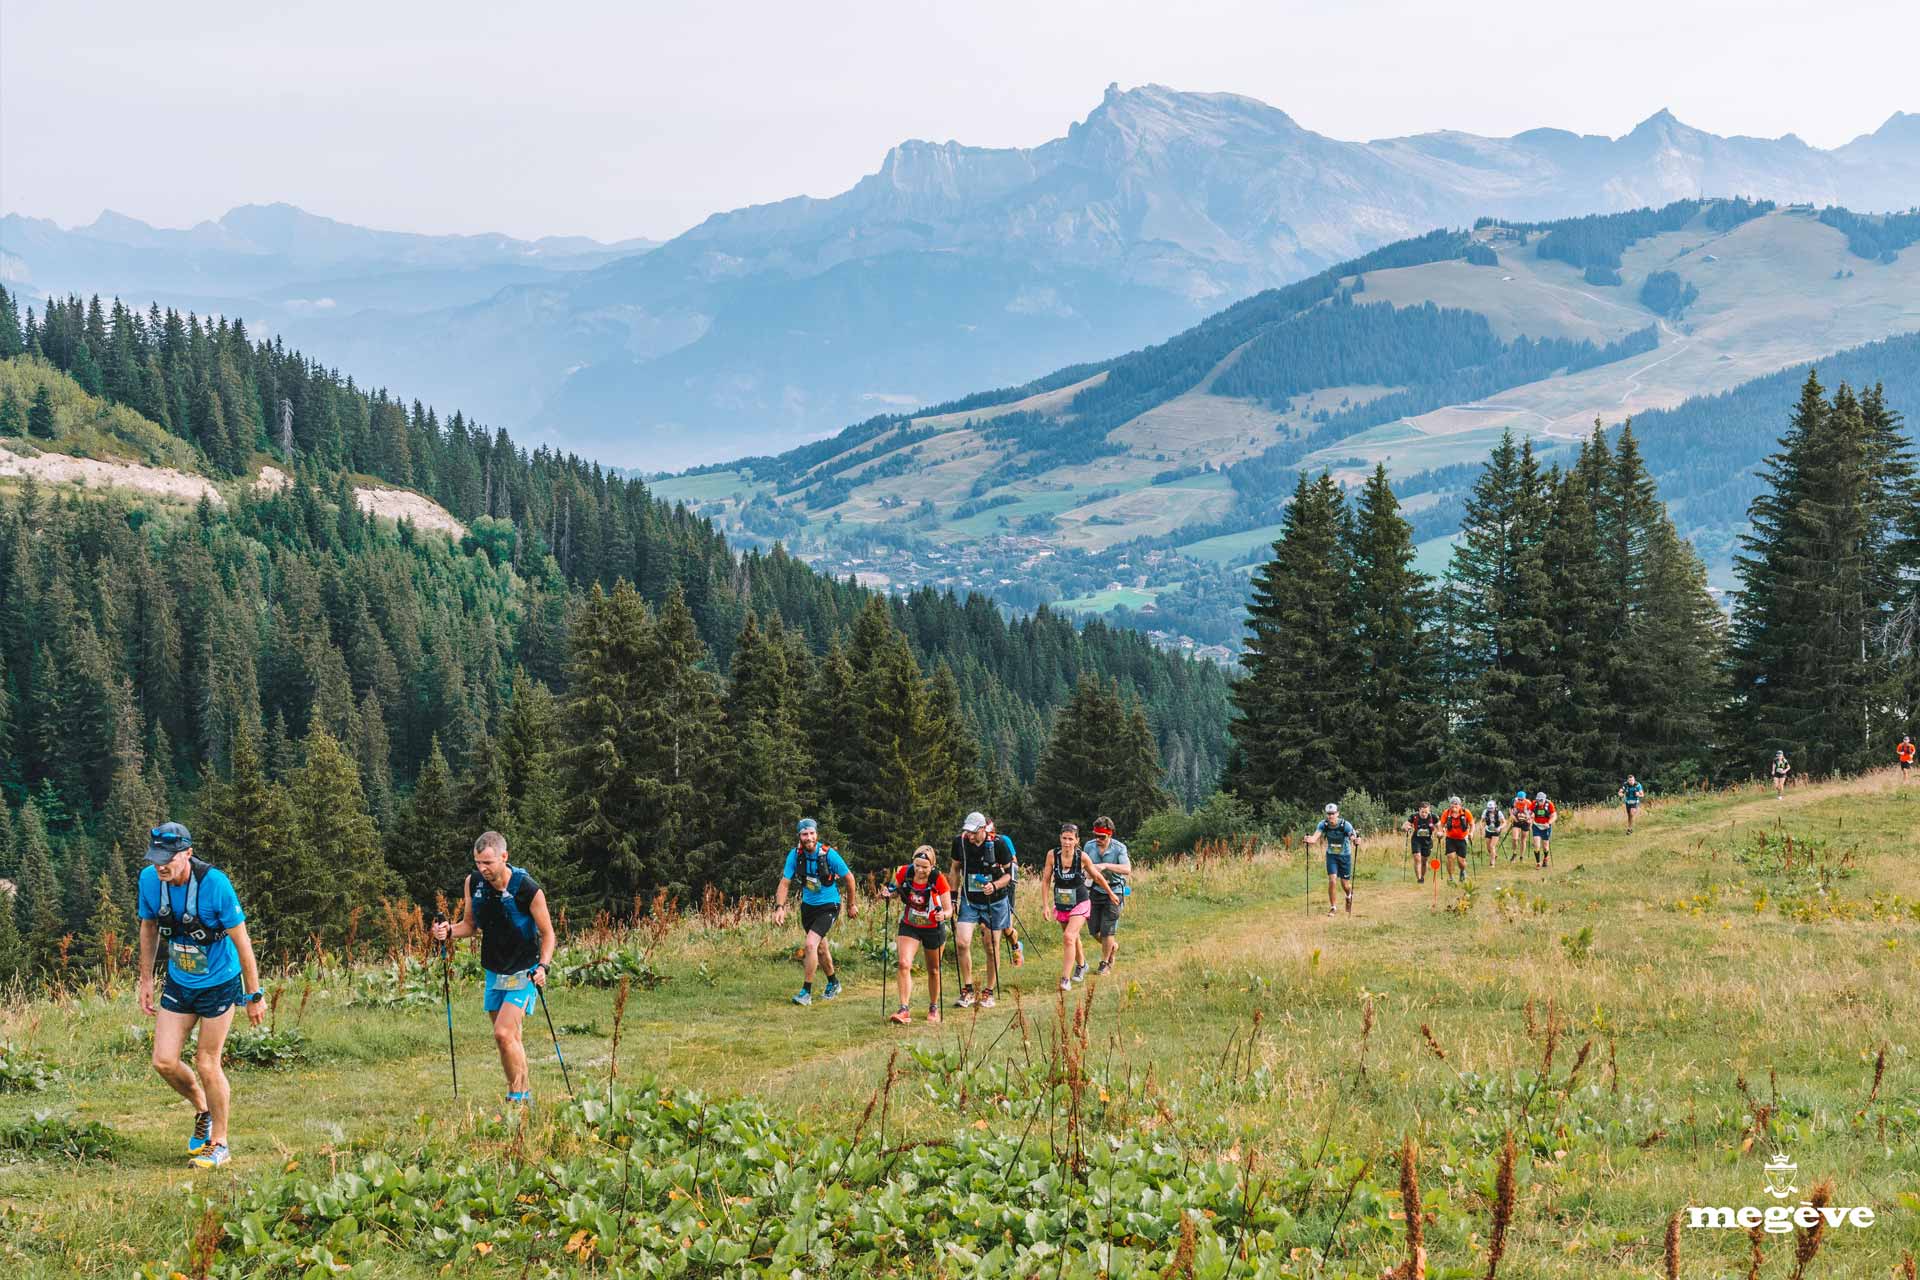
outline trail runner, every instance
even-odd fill
[[[507,1084],[507,1104],[531,1104],[527,1058],[522,1037],[524,1020],[537,1004],[540,991],[546,984],[557,939],[544,891],[529,871],[510,865],[506,837],[489,830],[478,837],[473,846],[474,872],[466,877],[456,921],[436,921],[431,930],[436,941],[480,936],[480,958],[484,974],[483,1007],[492,1022],[495,1042]]]
[[[1123,907],[1130,892],[1128,880],[1132,870],[1127,844],[1115,838],[1113,820],[1102,815],[1096,819],[1093,828],[1094,839],[1089,850],[1094,869],[1106,880],[1117,896],[1093,899],[1089,927],[1092,934],[1102,944],[1102,956],[1096,972],[1103,975],[1111,972],[1117,953],[1117,932]]]
[[[923,844],[914,851],[910,864],[897,868],[881,894],[902,899],[902,913],[896,936],[898,1007],[888,1020],[900,1026],[911,1023],[912,967],[915,955],[924,951],[928,979],[929,1001],[926,1021],[937,1024],[942,1021],[940,993],[943,949],[946,939],[945,922],[952,910],[950,883],[936,868],[936,856],[932,846]]]
[[[1359,836],[1353,825],[1341,817],[1336,802],[1325,805],[1325,816],[1305,841],[1309,846],[1320,841],[1325,841],[1325,865],[1328,878],[1329,917],[1338,915],[1335,903],[1336,882],[1344,892],[1346,912],[1351,916],[1353,908],[1352,885],[1354,854],[1359,844]]]
[[[1434,836],[1439,822],[1438,816],[1433,812],[1431,804],[1423,801],[1415,812],[1411,814],[1403,825],[1403,830],[1410,833],[1412,854],[1418,883],[1424,884]]]
[[[1517,860],[1518,853],[1526,851],[1531,833],[1533,803],[1524,789],[1516,792],[1511,809],[1513,840],[1513,848],[1509,855],[1509,862]]]
[[[1627,831],[1630,835],[1634,830],[1635,819],[1644,797],[1644,787],[1633,774],[1629,774],[1618,793],[1625,806],[1627,825]]]
[[[1776,799],[1782,799],[1786,780],[1792,769],[1783,750],[1777,751],[1771,767],[1771,776],[1776,792]]]
[[[1480,818],[1490,870],[1496,865],[1498,850],[1506,828],[1507,819],[1495,797],[1488,797]]]
[[[1012,926],[1013,855],[1010,843],[992,838],[988,819],[978,811],[967,814],[953,843],[951,859],[952,881],[960,888],[954,931],[961,988],[956,1007],[994,1008],[1000,975],[1000,939]],[[975,996],[972,946],[976,926],[986,927],[986,983]]]
[[[1097,885],[1116,907],[1120,898],[1079,845],[1079,829],[1076,823],[1066,822],[1061,825],[1058,846],[1047,854],[1042,871],[1042,881],[1048,886],[1053,917],[1062,927],[1063,940],[1060,991],[1070,991],[1074,983],[1084,980],[1087,972],[1082,933],[1091,916],[1092,888]]]
[[[1474,822],[1473,814],[1464,806],[1460,796],[1450,796],[1448,808],[1441,814],[1441,825],[1446,842],[1448,881],[1452,882],[1457,874],[1460,883],[1466,883],[1468,871],[1468,857]]]
[[[1550,844],[1553,823],[1557,814],[1557,808],[1544,791],[1539,791],[1534,797],[1531,814],[1533,841],[1536,867],[1549,868],[1551,855]]]
[[[210,1170],[229,1164],[230,1087],[221,1063],[236,1004],[245,1006],[250,1025],[259,1026],[265,1013],[257,965],[240,903],[226,874],[192,855],[192,837],[184,825],[170,821],[150,830],[150,846],[137,885],[137,915],[140,922],[138,1004],[143,1013],[156,1019],[151,1063],[161,1078],[194,1107],[196,1119],[186,1145],[193,1167]],[[160,945],[166,946],[164,984],[156,1007],[153,985]],[[183,1047],[197,1023],[199,1035],[193,1068],[182,1062]]]
[[[1915,756],[1915,745],[1910,736],[1904,736],[1896,748],[1896,756],[1900,771],[1899,776],[1900,784],[1904,786],[1913,767]]]
[[[801,818],[797,826],[795,845],[787,852],[775,896],[775,924],[785,924],[790,886],[796,876],[802,877],[801,916],[804,934],[802,988],[792,998],[792,1003],[805,1007],[813,1003],[813,984],[817,971],[825,974],[826,982],[820,998],[833,1000],[841,991],[828,937],[841,909],[843,891],[849,920],[858,919],[858,908],[852,871],[837,850],[820,844],[817,824],[813,818]]]

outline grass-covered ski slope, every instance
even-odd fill
[[[438,972],[397,989],[390,970],[283,980],[278,1025],[305,1032],[307,1060],[277,1069],[237,1068],[232,1173],[189,1176],[182,1150],[189,1117],[150,1073],[130,992],[7,1003],[0,1039],[61,1073],[44,1091],[0,1094],[0,1130],[41,1109],[103,1122],[125,1137],[113,1160],[30,1159],[0,1166],[0,1253],[16,1277],[187,1273],[189,1229],[225,1229],[217,1274],[320,1275],[347,1264],[370,1276],[614,1274],[1378,1276],[1405,1255],[1397,1151],[1415,1137],[1431,1277],[1485,1274],[1499,1152],[1509,1128],[1517,1133],[1516,1194],[1501,1277],[1661,1276],[1668,1216],[1686,1205],[1772,1205],[1762,1167],[1776,1147],[1797,1162],[1800,1193],[1831,1177],[1836,1205],[1872,1205],[1876,1226],[1829,1232],[1807,1276],[1886,1277],[1920,1241],[1920,903],[1914,882],[1920,791],[1883,774],[1829,784],[1657,798],[1631,838],[1613,809],[1563,817],[1553,871],[1477,867],[1471,896],[1404,883],[1397,836],[1369,840],[1360,855],[1357,916],[1327,919],[1323,878],[1294,849],[1165,865],[1136,875],[1118,974],[1056,1001],[1057,947],[1031,880],[1021,893],[1036,945],[998,1009],[925,1026],[920,986],[911,1030],[881,1024],[877,910],[837,931],[846,993],[835,1003],[792,1008],[794,929],[696,918],[620,943],[668,980],[633,990],[622,1027],[617,1111],[567,1111],[543,1023],[528,1024],[538,1105],[524,1133],[497,1121],[499,1078],[472,974],[455,979],[462,1101],[451,1103]],[[551,999],[577,1089],[606,1097],[614,991],[559,984]],[[1681,1230],[1681,1276],[1747,1275],[1745,1233]],[[1767,1236],[1762,1276],[1787,1277],[1796,1240]],[[352,1003],[356,990],[415,1001],[390,1010]]]

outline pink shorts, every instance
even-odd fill
[[[1074,918],[1089,918],[1091,911],[1091,899],[1078,904],[1070,910],[1061,910],[1056,908],[1053,912],[1056,922],[1063,924]]]

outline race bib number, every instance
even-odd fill
[[[514,991],[524,989],[528,984],[530,979],[528,970],[511,974],[494,974],[493,988],[498,991]]]
[[[910,908],[906,912],[906,919],[909,925],[919,928],[931,927],[934,923],[933,914],[930,910],[918,910]]]
[[[982,894],[987,893],[992,882],[992,877],[984,873],[970,873],[968,879],[969,886],[974,892]]]
[[[1077,905],[1078,894],[1076,889],[1071,887],[1057,887],[1054,891],[1054,900],[1057,907],[1061,909],[1070,909]]]
[[[207,950],[188,943],[170,942],[170,957],[173,965],[180,973],[194,975],[205,975],[209,970],[209,956]]]

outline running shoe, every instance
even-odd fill
[[[231,1159],[229,1148],[226,1143],[215,1143],[202,1153],[193,1157],[190,1163],[193,1167],[201,1169],[214,1169],[227,1165]]]
[[[1111,962],[1103,959],[1095,969],[1096,976],[1101,976],[1110,973],[1112,966]]]
[[[210,1144],[211,1111],[198,1111],[196,1115],[192,1133],[188,1139],[187,1148],[190,1155],[197,1154]]]
[[[506,1095],[506,1105],[531,1105],[531,1090],[509,1091]]]
[[[1024,963],[1024,945],[1019,939],[1015,939],[1012,946],[1013,958],[1012,964],[1016,967],[1021,967]]]
[[[889,1022],[900,1025],[908,1025],[912,1021],[908,1006],[902,1004],[889,1018]]]
[[[1337,911],[1334,907],[1330,906],[1327,913],[1329,917],[1334,917],[1338,915]]]
[[[1083,963],[1076,966],[1073,972],[1073,982],[1078,983],[1084,981],[1087,975],[1088,967]]]
[[[813,998],[811,992],[803,988],[792,997],[792,1003],[801,1006],[810,1006],[813,1002]]]
[[[824,1000],[830,1000],[840,994],[841,986],[836,977],[830,975],[820,996]]]
[[[974,1006],[976,999],[973,986],[969,983],[963,986],[955,1005],[959,1008],[969,1008]]]
[[[1071,979],[1067,978],[1062,978],[1059,983],[1059,989],[1063,992],[1070,992],[1073,987]]]
[[[978,1000],[978,1007],[983,1008],[993,1008],[996,1004],[994,989],[988,988],[982,991]]]
[[[943,1017],[940,1009],[937,1004],[930,1004],[926,1017],[926,1020],[930,1023],[942,1023]]]

